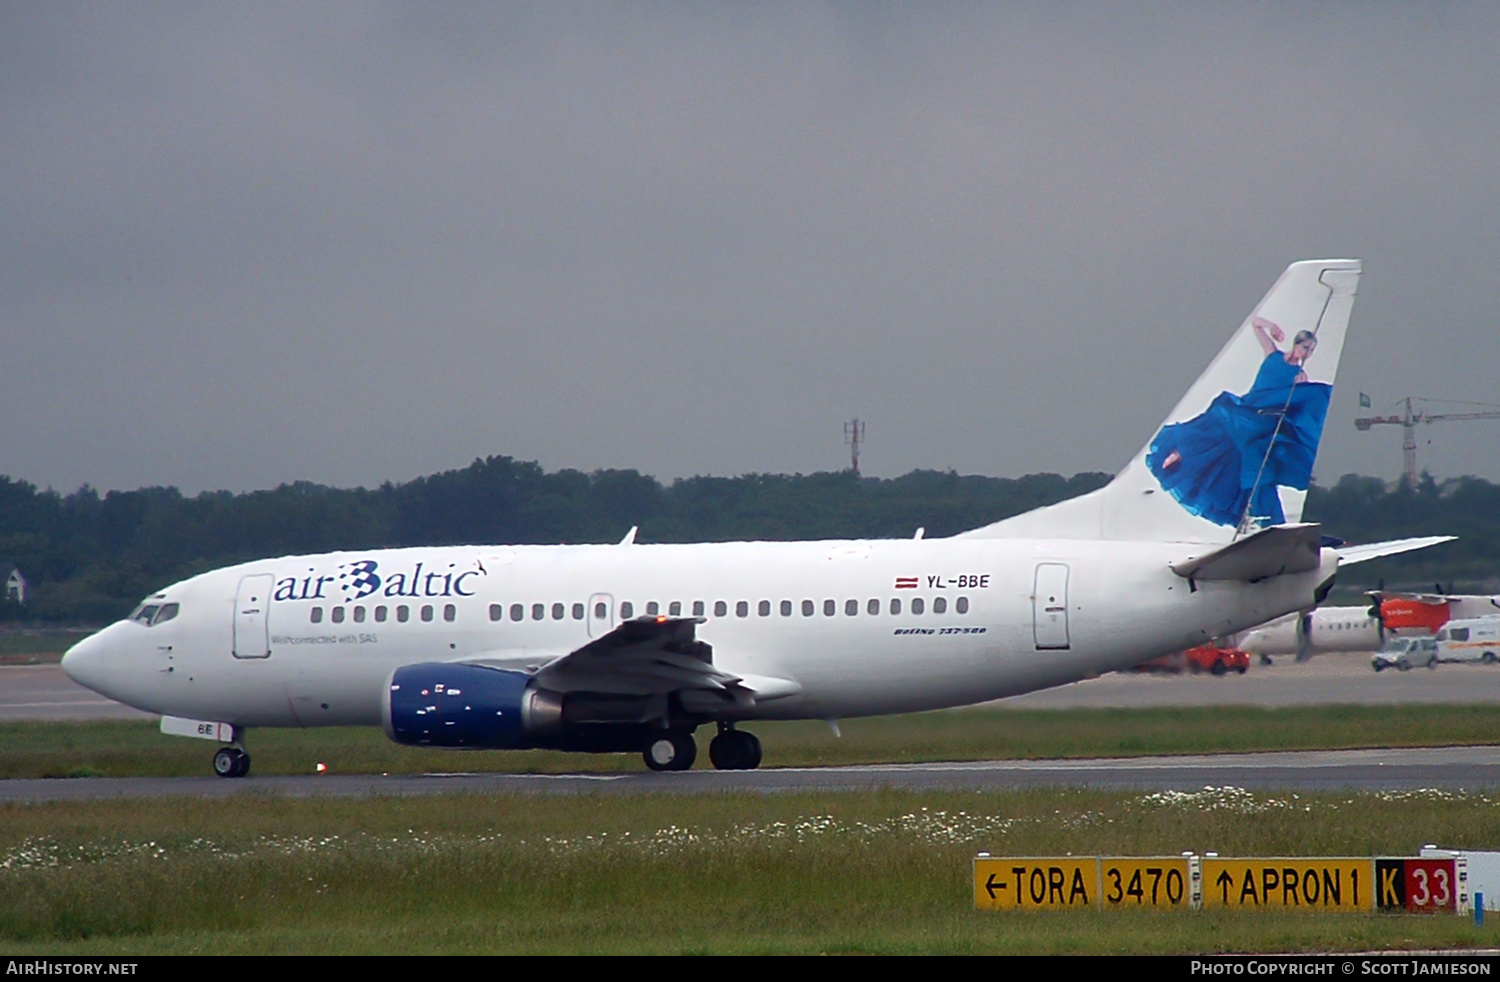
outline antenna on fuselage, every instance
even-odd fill
[[[632,526],[620,542],[619,545],[630,545],[634,543],[638,529],[638,526]]]
[[[924,538],[925,534],[925,527],[918,527],[914,535],[914,540],[920,540]]]

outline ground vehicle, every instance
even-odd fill
[[[1231,671],[1244,675],[1251,659],[1249,653],[1241,649],[1207,644],[1152,660],[1135,667],[1136,671],[1157,671],[1175,673],[1191,671],[1194,675],[1206,670],[1215,675],[1223,675]]]
[[[1385,647],[1372,657],[1372,667],[1378,672],[1389,667],[1393,667],[1405,672],[1414,666],[1431,668],[1435,668],[1438,660],[1437,640],[1430,637],[1396,637],[1389,640]]]
[[[1435,636],[1437,660],[1447,662],[1479,661],[1489,664],[1500,660],[1500,616],[1450,620]]]

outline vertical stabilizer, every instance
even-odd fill
[[[1255,529],[1299,521],[1329,404],[1361,267],[1357,260],[1317,260],[1291,264],[1142,449],[1108,486],[1093,493],[964,534],[976,537],[1041,537],[1157,541],[1226,542]]]

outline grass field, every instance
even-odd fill
[[[825,724],[808,722],[756,723],[751,727],[764,741],[766,767],[988,759],[1120,756],[1267,750],[1488,744],[1500,740],[1500,705],[1412,705],[1396,706],[1343,705],[1330,707],[1021,710],[985,708],[843,721],[839,738]],[[420,750],[393,744],[376,728],[332,728],[313,730],[255,730],[248,738],[256,775],[310,773],[320,761],[333,773],[416,773],[438,771],[566,772],[639,770],[643,766],[637,754],[579,755],[540,751],[470,752]],[[213,743],[163,736],[150,721],[0,723],[0,778],[90,776],[172,776],[205,774]],[[700,766],[706,766],[706,746],[712,728],[699,730]]]
[[[1217,789],[1190,795],[1061,791],[988,794],[884,792],[817,794],[658,796],[470,795],[349,801],[243,796],[231,802],[192,799],[0,806],[0,945],[12,953],[56,953],[1179,953],[1463,948],[1500,945],[1500,926],[1452,916],[1172,913],[982,913],[972,910],[970,860],[978,849],[1000,855],[1147,854],[1216,851],[1226,855],[1409,855],[1425,841],[1470,848],[1500,844],[1500,802],[1487,796],[1429,792],[1377,795],[1294,795]]]
[[[67,628],[55,627],[33,628],[7,627],[0,629],[0,665],[57,663],[69,647],[93,632],[98,628]]]

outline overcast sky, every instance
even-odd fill
[[[251,489],[302,479],[343,486],[402,480],[500,453],[558,468],[634,467],[659,477],[828,470],[847,466],[842,421],[867,420],[864,473],[892,477],[919,467],[998,475],[1119,469],[1142,444],[1289,261],[1349,255],[1367,260],[1316,476],[1327,485],[1348,471],[1393,478],[1400,472],[1400,427],[1354,431],[1360,390],[1381,410],[1407,395],[1500,403],[1500,4],[484,4],[0,4],[0,473],[52,487]],[[1500,420],[1441,423],[1419,430],[1419,463],[1439,476],[1500,476]]]

